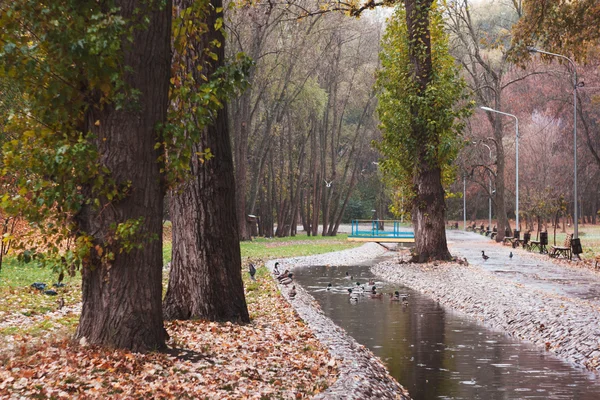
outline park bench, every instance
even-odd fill
[[[562,255],[570,260],[572,259],[571,243],[572,243],[573,234],[567,234],[564,242],[562,246],[551,246],[550,251],[550,257],[556,258]]]
[[[523,239],[515,239],[513,243],[514,247],[516,247],[520,244],[523,249],[529,249],[530,244],[530,240],[531,236],[530,232],[525,232],[523,236]]]
[[[496,238],[495,237],[497,234],[497,228],[495,225],[492,230],[491,236],[490,236],[492,240]]]
[[[528,250],[532,251],[537,250],[538,250],[540,254],[547,253],[547,249],[546,247],[548,243],[548,233],[546,232],[540,232],[540,240],[538,241],[530,241]]]

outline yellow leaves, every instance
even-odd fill
[[[94,124],[96,126],[100,126],[100,120],[96,120]]]

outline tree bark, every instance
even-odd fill
[[[419,158],[413,180],[415,196],[413,200],[413,223],[415,234],[415,255],[413,260],[417,262],[426,262],[432,260],[449,260],[451,256],[447,246],[445,230],[445,209],[444,191],[441,181],[441,167],[432,165],[427,158],[426,148],[422,148],[419,154]],[[409,55],[413,68],[413,76],[419,86],[420,93],[425,92],[431,79],[432,67],[431,43],[429,25],[429,11],[433,0],[405,0],[407,29],[409,42]],[[418,124],[414,124],[412,133],[415,138],[424,138],[426,128]],[[412,110],[413,114],[418,115],[418,110]]]
[[[160,140],[156,126],[165,121],[168,102],[168,87],[170,72],[171,1],[163,5],[131,0],[117,0],[115,4],[127,22],[137,24],[134,10],[143,10],[149,21],[146,28],[134,29],[132,44],[123,39],[124,64],[132,70],[123,77],[127,84],[141,93],[134,107],[118,110],[112,104],[90,111],[86,118],[87,128],[94,133],[102,164],[111,171],[112,177],[118,184],[129,184],[128,194],[120,201],[102,200],[102,207],[84,206],[76,218],[80,229],[93,237],[93,243],[111,250],[109,239],[114,236],[114,226],[133,219],[141,221],[139,232],[141,247],[128,252],[114,249],[114,260],[110,261],[94,249],[82,269],[82,310],[76,336],[92,344],[128,349],[141,352],[165,348],[166,335],[161,306],[162,284],[162,221],[164,192],[158,159],[159,153],[154,147]]]
[[[214,157],[201,163],[196,156],[191,165],[191,179],[172,195],[172,217],[173,227],[172,258],[168,289],[164,302],[164,311],[166,319],[200,319],[219,321],[250,322],[245,299],[241,274],[241,262],[233,161],[227,117],[227,103],[223,101],[223,108],[218,112],[212,125],[205,128],[202,138],[193,148],[194,155],[209,147]],[[221,32],[210,29],[199,42],[194,52],[189,52],[188,61],[191,66],[204,66],[202,72],[209,77],[220,66],[224,64],[224,38]],[[212,0],[209,14],[206,21],[208,27],[214,27],[217,18],[222,18],[222,12],[214,11],[222,9],[222,0]],[[215,40],[219,40],[222,46],[212,49],[218,56],[217,61],[206,63],[204,51]],[[194,0],[176,0],[176,6],[182,10],[190,7]],[[199,83],[201,78],[199,68],[190,68],[196,76]]]

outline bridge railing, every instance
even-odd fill
[[[391,220],[383,220],[378,219],[374,220],[352,220],[351,228],[351,237],[399,238],[414,238],[414,232],[405,226],[402,226],[401,221]]]

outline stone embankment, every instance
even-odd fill
[[[505,332],[512,336],[532,343],[553,353],[560,358],[587,368],[600,373],[600,307],[597,301],[568,296],[559,295],[550,287],[546,290],[515,281],[508,277],[498,276],[476,265],[461,265],[454,263],[434,263],[419,265],[406,262],[409,255],[405,253],[398,258],[380,263],[372,268],[372,272],[383,279],[409,287],[429,296],[444,306],[479,321],[494,330]]]
[[[358,343],[343,330],[326,317],[313,297],[296,284],[297,295],[291,300],[288,295],[289,287],[280,285],[280,290],[297,311],[299,315],[309,326],[317,337],[329,350],[333,356],[342,360],[339,366],[340,376],[337,382],[324,392],[316,396],[315,399],[410,399],[408,393],[389,373],[381,361],[369,350]],[[321,255],[286,259],[281,267],[290,269],[305,266],[334,264],[338,266],[360,265],[384,254],[386,250],[380,246],[372,243],[353,249]],[[272,269],[275,262],[269,262],[267,266]]]

